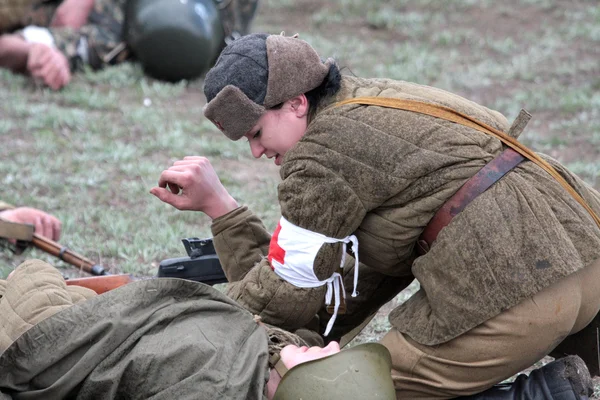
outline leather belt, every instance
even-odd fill
[[[436,239],[440,231],[475,198],[486,190],[525,159],[522,155],[510,148],[507,148],[501,153],[488,163],[464,184],[451,198],[446,201],[429,222],[417,242],[417,250],[420,255],[427,253]]]

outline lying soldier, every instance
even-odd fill
[[[263,324],[231,299],[210,286],[188,280],[161,278],[134,282],[99,296],[89,289],[66,285],[59,271],[40,260],[29,260],[20,265],[5,282],[0,279],[0,399],[42,398],[55,399],[75,397],[79,399],[146,398],[161,399],[282,399],[304,393],[307,398],[395,398],[390,372],[391,360],[388,351],[379,344],[362,345],[341,353],[335,342],[324,348],[316,347],[308,348],[309,342],[297,335]],[[316,373],[323,381],[314,383]],[[312,368],[298,368],[303,362]],[[328,356],[323,362],[313,361]]]

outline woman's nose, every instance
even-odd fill
[[[250,141],[249,143],[252,155],[256,158],[260,158],[264,153],[265,150],[263,146],[262,146],[256,141]]]

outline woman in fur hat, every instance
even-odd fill
[[[213,219],[212,229],[217,251],[231,283],[227,293],[266,322],[289,329],[312,326],[329,341],[337,339],[361,323],[416,278],[421,289],[390,313],[392,328],[381,341],[392,353],[394,383],[399,397],[445,399],[482,392],[546,356],[571,335],[587,327],[600,309],[600,194],[552,158],[534,153],[516,141],[529,116],[524,111],[511,126],[502,114],[443,90],[401,81],[343,76],[332,59],[323,62],[313,48],[299,38],[254,33],[228,44],[206,77],[204,90],[208,102],[203,113],[231,140],[247,139],[253,156],[270,158],[282,168],[278,194],[282,218],[271,236],[256,217],[225,190],[206,157],[185,157],[163,172],[152,194],[179,209],[203,211]],[[529,384],[499,398],[519,398],[527,391],[553,384],[532,378]],[[577,393],[569,389],[569,400],[586,394],[575,384]]]

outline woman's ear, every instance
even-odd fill
[[[292,111],[295,112],[297,117],[303,117],[307,115],[309,108],[309,104],[308,100],[304,94],[301,94],[289,100]]]

